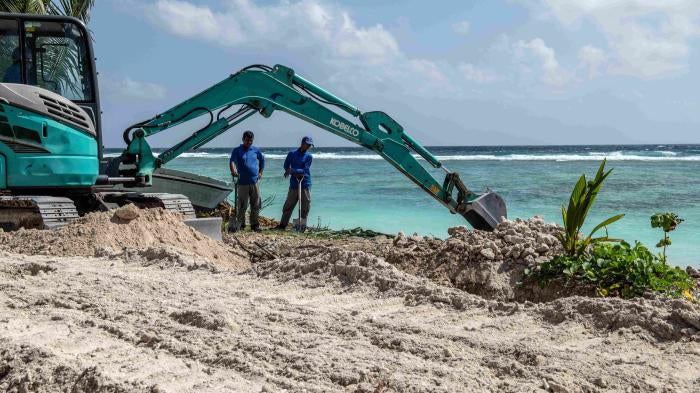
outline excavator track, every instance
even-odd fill
[[[0,228],[5,231],[15,231],[21,228],[28,229],[54,229],[70,223],[80,217],[79,213],[73,200],[64,197],[44,196],[0,196]],[[221,240],[221,231],[222,221],[220,217],[196,218],[194,207],[188,198],[181,194],[126,192],[106,192],[93,194],[100,203],[102,210],[112,209],[132,202],[140,208],[161,208],[183,215],[185,224],[214,239]]]
[[[181,194],[159,193],[125,192],[105,192],[95,194],[105,208],[115,208],[132,202],[140,208],[162,208],[172,212],[179,213],[183,215],[185,219],[192,219],[196,217],[194,208],[189,198]]]
[[[30,229],[51,229],[65,225],[78,218],[79,214],[73,201],[69,198],[48,196],[0,196],[0,228],[6,231],[17,230],[21,228]]]

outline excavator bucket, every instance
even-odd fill
[[[490,231],[494,230],[498,224],[504,220],[507,216],[506,204],[501,196],[493,192],[489,191],[466,203],[460,212],[474,229]]]

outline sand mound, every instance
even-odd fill
[[[683,300],[675,299],[639,299],[627,300],[615,298],[594,298],[578,296],[570,296],[545,303],[517,303],[479,297],[459,289],[442,286],[429,279],[414,276],[398,269],[381,258],[362,251],[351,251],[338,247],[319,246],[300,249],[295,257],[286,257],[256,264],[253,269],[260,277],[273,278],[282,282],[294,282],[308,288],[342,288],[343,293],[369,294],[382,297],[402,297],[406,306],[425,304],[431,304],[439,308],[447,307],[462,310],[485,309],[492,315],[511,315],[517,312],[524,312],[535,315],[548,324],[575,323],[597,332],[620,331],[664,341],[700,340],[700,306]]]
[[[98,212],[89,214],[64,227],[54,230],[27,230],[21,229],[15,232],[0,233],[0,249],[10,252],[28,255],[77,256],[135,256],[146,260],[151,259],[150,254],[168,253],[167,247],[178,249],[176,253],[192,256],[214,262],[220,266],[242,269],[249,267],[249,263],[241,257],[232,253],[227,246],[200,233],[185,224],[180,215],[161,209],[147,209],[128,216],[135,218],[127,220],[121,218],[114,212]],[[143,249],[143,252],[133,251]]]
[[[567,321],[579,322],[588,328],[604,332],[628,329],[635,334],[639,334],[643,330],[652,335],[655,339],[673,341],[688,339],[700,341],[700,305],[689,302],[682,299],[648,299],[640,298],[628,300],[616,298],[592,298],[575,296],[537,305],[536,309],[542,316],[545,322],[557,324]]]
[[[469,230],[463,227],[449,228],[450,239],[445,240],[398,236],[393,243],[394,247],[389,248],[385,256],[386,260],[407,272],[427,277],[443,285],[452,286],[483,297],[504,300],[541,300],[549,295],[536,288],[520,286],[525,268],[545,261],[562,252],[560,244],[554,235],[562,229],[556,225],[545,224],[542,218],[535,217],[525,221],[519,220],[503,222],[492,232]]]
[[[349,291],[360,293],[369,293],[389,297],[394,296],[403,297],[407,305],[414,305],[429,303],[439,306],[444,304],[460,310],[469,306],[486,307],[490,303],[481,298],[456,289],[448,288],[438,285],[427,279],[408,274],[398,269],[377,256],[361,251],[351,251],[338,247],[313,247],[299,250],[295,257],[286,257],[255,264],[253,269],[260,277],[271,278],[284,282],[295,281],[306,287],[342,287]]]

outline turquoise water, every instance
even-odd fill
[[[458,172],[467,186],[475,191],[489,188],[501,194],[507,202],[509,218],[526,218],[540,214],[546,221],[561,223],[560,206],[565,203],[576,180],[583,172],[592,177],[603,156],[608,158],[608,168],[615,169],[604,185],[588,220],[590,227],[616,213],[626,213],[623,219],[609,227],[609,236],[641,241],[652,248],[663,235],[661,231],[649,227],[649,216],[659,211],[674,211],[686,220],[671,235],[673,243],[668,252],[670,260],[674,264],[700,266],[700,196],[700,145],[651,146],[454,147],[434,147],[429,149],[451,170]],[[452,214],[378,156],[362,148],[321,148],[314,148],[312,203],[309,223],[339,229],[359,226],[387,233],[403,232],[446,237],[448,227],[467,224],[461,216]],[[187,154],[168,164],[169,168],[187,171],[229,181],[228,149],[203,149]],[[263,210],[264,215],[279,218],[289,182],[282,177],[282,164],[287,148],[263,148],[268,161],[261,187],[263,196],[275,196],[274,202]],[[440,181],[444,178],[444,171],[431,170]]]

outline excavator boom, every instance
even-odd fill
[[[247,67],[215,85],[149,120],[134,125],[124,130],[124,140],[128,144],[121,158],[122,168],[117,175],[123,178],[134,178],[133,186],[149,185],[154,170],[189,150],[196,149],[256,113],[268,118],[276,109],[285,112],[377,153],[452,212],[464,216],[475,229],[492,230],[506,215],[506,207],[502,198],[494,192],[476,193],[468,189],[461,180],[458,174],[447,170],[438,159],[406,133],[401,125],[385,113],[380,111],[362,112],[355,106],[337,97],[295,73],[293,69],[280,65],[272,67],[256,65]],[[145,138],[194,119],[203,115],[209,116],[209,124],[200,128],[190,136],[156,157],[151,150]],[[413,154],[418,155],[435,168],[442,168],[446,173],[444,181],[439,183],[423,166]],[[338,108],[352,116],[353,121],[329,108]]]

